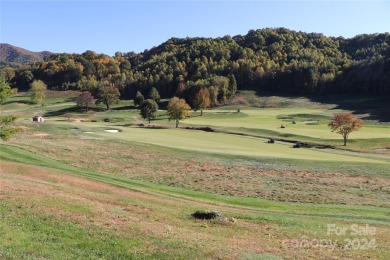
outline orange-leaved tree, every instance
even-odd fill
[[[334,116],[332,120],[328,125],[332,130],[332,132],[335,132],[342,135],[344,139],[344,146],[346,146],[349,134],[354,131],[358,130],[363,126],[363,122],[359,119],[355,117],[350,113],[341,113],[334,115]]]
[[[201,112],[201,116],[203,116],[203,110],[209,108],[211,104],[210,93],[209,89],[207,88],[202,88],[196,93],[193,102],[193,107],[195,111],[200,110]]]

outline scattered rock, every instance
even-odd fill
[[[214,219],[218,219],[223,220],[225,219],[223,215],[218,211],[197,211],[191,215],[197,219],[209,220]]]
[[[301,146],[302,146],[300,142],[296,142],[293,146],[293,148],[301,148]]]
[[[229,218],[229,221],[235,223],[237,220],[234,218]]]

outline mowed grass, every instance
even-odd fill
[[[181,129],[156,129],[134,128],[115,126],[113,128],[121,131],[118,133],[110,133],[106,132],[100,127],[93,133],[87,133],[90,135],[136,142],[145,143],[167,147],[186,150],[203,153],[216,154],[223,154],[252,157],[288,158],[292,159],[330,161],[360,162],[363,163],[377,163],[382,161],[361,157],[336,154],[315,149],[294,149],[290,143],[278,142],[274,144],[268,144],[265,139],[218,133],[211,133],[200,131],[196,131]],[[93,129],[94,123],[85,123],[83,124]]]
[[[230,109],[222,108],[220,109],[205,111],[203,116],[192,117],[184,122],[185,124],[202,125],[230,128],[241,128],[265,130],[273,131],[282,134],[287,134],[301,136],[305,136],[320,139],[340,139],[341,135],[331,132],[327,125],[334,114],[347,111],[335,110],[316,109],[312,108],[308,109],[302,108],[263,108],[259,109],[253,108],[241,108],[239,113],[232,108]],[[366,125],[365,127],[351,134],[351,138],[356,139],[390,138],[390,126]],[[281,128],[282,124],[288,126],[285,128]],[[296,121],[296,124],[292,124],[292,121]]]
[[[323,106],[319,108],[307,105],[311,108],[305,108],[303,101],[297,101],[297,107],[263,108],[241,107],[238,114],[236,106],[218,108],[204,111],[204,116],[199,116],[199,112],[193,112],[191,117],[181,122],[181,126],[209,126],[223,132],[235,133],[270,138],[276,138],[318,144],[330,145],[340,149],[346,149],[369,152],[381,151],[386,152],[390,146],[390,124],[379,124],[371,120],[366,121],[364,127],[358,131],[351,133],[348,147],[343,147],[342,137],[338,134],[331,132],[327,125],[334,114],[341,112],[353,112]],[[28,93],[13,97],[7,101],[3,107],[5,113],[16,113],[24,119],[31,120],[32,116],[37,114],[45,115],[47,119],[64,116],[68,119],[84,118],[89,121],[108,122],[115,123],[119,125],[138,124],[146,122],[139,115],[139,111],[134,108],[132,101],[124,100],[119,104],[113,105],[111,111],[104,111],[101,104],[96,111],[85,113],[75,107],[74,92],[64,93],[50,92],[51,97],[46,99],[44,106],[30,104]],[[156,119],[152,123],[173,127],[174,123],[168,121],[165,110],[160,110]],[[281,128],[282,124],[288,127]],[[293,119],[297,124],[292,124]]]

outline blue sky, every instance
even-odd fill
[[[292,1],[187,1],[164,1],[150,0],[143,1],[123,0],[119,1],[87,0],[82,1],[70,0],[66,1],[0,0],[0,42],[7,43],[30,50],[39,51],[47,50],[55,52],[81,53],[87,50],[114,55],[115,51],[127,52],[131,51],[140,52],[158,45],[172,37],[221,37],[225,35],[244,35],[251,29],[259,29],[267,27],[284,27],[298,31],[323,33],[328,36],[342,36],[348,38],[360,34],[367,33],[390,32],[390,0],[376,1]]]

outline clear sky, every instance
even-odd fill
[[[259,0],[245,1],[185,1],[166,1],[148,0],[144,1],[124,0],[119,1],[87,0],[82,1],[72,0],[63,1],[55,0],[0,0],[0,43],[7,43],[33,51],[41,51],[46,50],[55,52],[81,53],[87,50],[114,55],[115,51],[127,52],[131,51],[140,52],[158,45],[172,37],[221,37],[225,35],[244,35],[251,29],[259,29],[269,27],[284,27],[298,31],[323,33],[328,36],[342,36],[348,38],[358,34],[390,32],[390,0],[373,1],[315,1],[263,1]]]

